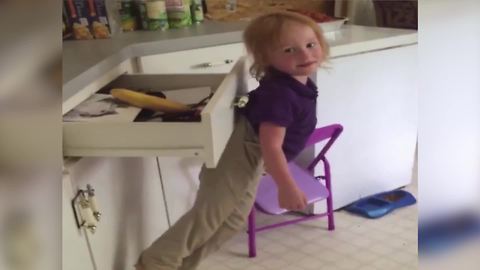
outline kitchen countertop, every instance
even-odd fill
[[[212,46],[242,42],[242,31],[249,22],[232,22],[226,23],[206,21],[204,23],[187,28],[163,31],[138,31],[126,33],[120,33],[110,39],[102,40],[68,41],[63,42],[63,97],[64,101],[109,70],[130,58]],[[364,52],[417,43],[417,31],[400,29],[369,27],[353,25],[344,25],[340,31],[325,33],[331,48],[331,57],[339,57]]]

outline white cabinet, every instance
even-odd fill
[[[67,168],[68,176],[64,180],[64,269],[78,270],[128,269],[132,267],[141,251],[160,235],[192,205],[198,185],[198,175],[202,162],[211,167],[215,166],[232,131],[234,114],[233,103],[235,96],[247,92],[246,67],[244,61],[238,61],[234,68],[226,74],[212,74],[207,68],[204,74],[145,74],[121,75],[122,71],[129,72],[127,68],[121,66],[113,72],[102,76],[64,103],[64,113],[74,107],[104,86],[111,87],[142,87],[170,89],[196,87],[204,83],[209,84],[215,93],[202,112],[202,122],[182,122],[158,123],[152,122],[109,123],[95,122],[63,122],[64,152],[66,156],[78,156],[82,158]],[[102,216],[95,232],[76,228],[75,215],[70,203],[79,189],[86,189],[87,183],[93,186]],[[162,186],[162,177],[165,183],[165,191]]]
[[[180,51],[140,57],[138,59],[138,67],[141,73],[146,74],[226,74],[230,72],[234,66],[235,62],[242,57],[247,55],[245,47],[243,43],[233,43],[224,45]],[[248,59],[246,65],[247,69],[244,73],[248,84],[248,92],[259,86],[257,80],[251,77],[248,72],[249,64]]]
[[[166,212],[156,158],[82,158],[67,168],[68,176],[63,179],[64,183],[63,252],[64,269],[74,270],[97,269],[131,269],[142,250],[149,245],[168,228]],[[72,207],[70,207],[70,203],[79,189],[85,189],[88,183],[94,188],[95,196],[101,215],[94,233],[89,230],[77,229]],[[74,208],[78,210],[78,206]]]
[[[144,74],[226,74],[230,72],[238,60],[247,55],[244,43],[233,43],[224,45],[208,47],[204,48],[151,55],[139,57],[137,62],[139,71]],[[250,75],[248,71],[248,59],[246,69],[244,72],[248,85],[248,90],[254,90],[258,85],[257,80]]]
[[[158,157],[161,177],[165,192],[165,200],[170,224],[172,225],[186,212],[191,208],[194,202],[199,185],[199,174],[203,162],[197,159],[192,158],[160,157]]]
[[[341,123],[345,130],[327,155],[331,164],[334,208],[338,209],[358,199],[380,192],[395,189],[411,183],[417,133],[417,45],[410,45],[332,59],[331,70],[319,70],[317,77],[319,92],[317,110],[318,126],[334,123]],[[322,202],[316,207],[324,207]]]
[[[181,51],[141,57],[139,59],[139,64],[141,72],[147,74],[167,74],[190,73],[208,73],[212,74],[217,73],[228,73],[232,68],[235,62],[246,53],[243,43],[234,43],[225,45]]]

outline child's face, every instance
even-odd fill
[[[270,52],[268,60],[273,67],[279,70],[289,74],[298,79],[305,81],[310,74],[314,73],[323,60],[323,52],[318,40],[313,30],[309,26],[295,22],[288,22],[284,27],[279,44],[275,44],[273,51]]]

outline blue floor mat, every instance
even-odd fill
[[[398,208],[404,207],[410,205],[415,204],[416,200],[411,193],[403,190],[396,190],[373,195],[363,199],[357,201],[346,207],[345,210],[368,218],[378,218],[383,216],[389,213]]]

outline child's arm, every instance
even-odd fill
[[[278,188],[278,198],[280,207],[290,210],[303,210],[306,206],[306,198],[304,194],[297,186],[288,169],[287,160],[283,152],[282,147],[285,135],[285,128],[272,123],[264,122],[260,124],[259,131],[259,137],[262,154],[267,172],[271,175],[275,181]]]

